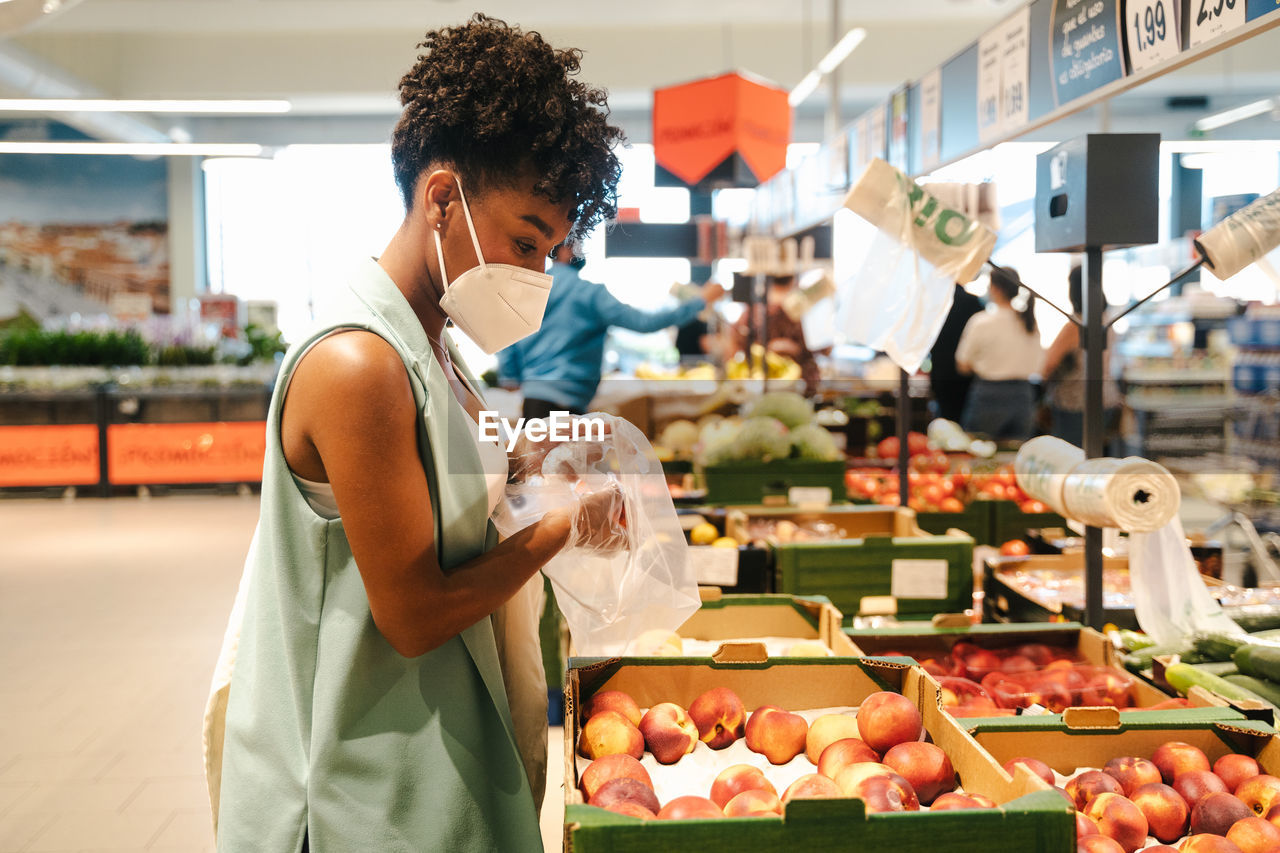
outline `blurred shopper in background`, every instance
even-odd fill
[[[1085,356],[1078,327],[1069,321],[1059,332],[1047,350],[1042,372],[1046,386],[1045,401],[1050,409],[1052,434],[1078,447],[1083,447],[1084,402],[1086,393]],[[1111,439],[1119,426],[1122,401],[1120,390],[1110,371],[1111,339],[1103,355],[1103,398],[1105,435]],[[1082,267],[1076,264],[1069,272],[1069,298],[1073,312],[1078,317],[1083,317]],[[1108,338],[1113,338],[1109,329]]]
[[[526,418],[545,418],[554,410],[585,414],[601,380],[607,334],[612,326],[647,334],[687,323],[724,294],[724,288],[712,281],[702,286],[702,296],[659,311],[644,311],[625,304],[612,295],[605,286],[582,278],[579,272],[585,264],[568,244],[556,247],[551,273],[553,281],[541,329],[498,353],[498,379],[504,387],[519,386],[524,398],[522,415]]]
[[[817,390],[820,378],[820,370],[814,354],[807,345],[802,322],[791,317],[784,307],[787,298],[797,283],[798,275],[768,275],[764,304],[749,305],[730,330],[731,342],[730,353],[746,352],[748,340],[764,331],[767,351],[791,358],[800,368],[806,395],[813,395]]]
[[[959,423],[963,415],[964,405],[972,380],[971,375],[959,373],[956,364],[956,351],[962,334],[970,318],[982,312],[983,306],[979,298],[956,284],[951,308],[930,352],[930,365],[929,378],[936,411],[935,416]]]
[[[537,629],[542,587],[540,568],[563,549],[584,543],[617,548],[621,504],[609,489],[590,493],[499,543],[488,519],[508,480],[508,454],[479,433],[480,388],[444,332],[450,319],[490,352],[508,344],[539,320],[545,261],[552,248],[615,215],[621,130],[608,124],[604,92],[577,81],[580,52],[554,49],[538,35],[478,14],[465,24],[427,32],[416,63],[398,84],[403,111],[392,134],[392,166],[405,206],[405,218],[379,258],[364,261],[284,360],[270,405],[260,516],[210,697],[205,728],[206,765],[220,851],[541,851],[538,810],[545,780],[547,700]]]
[[[1010,267],[991,271],[987,309],[968,320],[960,339],[955,356],[958,372],[974,376],[964,408],[961,423],[966,431],[985,435],[996,440],[1025,440],[1033,434],[1035,394],[1030,378],[1039,373],[1044,356],[1034,315],[1034,297],[1028,291],[1026,305],[1020,312],[1012,306],[1022,287],[1017,272]]]

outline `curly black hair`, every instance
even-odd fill
[[[412,209],[416,179],[426,169],[445,164],[457,170],[468,187],[480,193],[489,188],[515,186],[528,177],[535,181],[533,191],[557,204],[570,204],[571,240],[585,236],[598,222],[615,217],[620,164],[612,149],[624,139],[621,129],[609,124],[606,92],[573,79],[580,69],[581,51],[554,49],[538,34],[477,13],[466,24],[429,31],[418,47],[423,52],[398,85],[403,112],[391,138],[394,175],[407,209]]]

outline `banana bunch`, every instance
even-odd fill
[[[798,364],[790,358],[774,352],[765,352],[764,347],[758,343],[751,346],[751,357],[749,361],[743,352],[738,354],[726,364],[726,377],[730,379],[757,379],[766,378],[763,374],[767,371],[767,379],[796,380],[801,378],[801,370]],[[760,365],[761,356],[763,356],[764,370],[762,371]]]

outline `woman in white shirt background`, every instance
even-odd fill
[[[998,268],[991,272],[987,309],[969,320],[961,336],[956,355],[957,368],[961,373],[974,375],[962,416],[962,425],[967,432],[983,434],[993,439],[1025,440],[1033,435],[1035,394],[1029,377],[1038,374],[1043,358],[1043,351],[1033,312],[1035,297],[1028,292],[1025,307],[1019,311],[1012,306],[1022,287],[1018,273],[1011,268]]]

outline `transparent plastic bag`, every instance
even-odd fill
[[[1208,262],[1215,276],[1225,281],[1250,264],[1262,259],[1280,243],[1280,190],[1276,190],[1228,217],[1196,238],[1195,245]]]
[[[522,483],[510,485],[492,518],[501,535],[509,536],[556,508],[575,506],[569,545],[543,568],[571,633],[577,653],[588,656],[622,655],[647,630],[677,630],[700,606],[696,577],[687,560],[686,544],[658,458],[644,435],[631,423],[611,415],[594,413],[582,417],[589,423],[598,419],[606,425],[605,437],[565,441],[546,451],[536,472]]]
[[[1152,532],[1136,532],[1130,534],[1130,583],[1136,618],[1143,631],[1159,643],[1174,642],[1196,631],[1213,631],[1241,634],[1241,630],[1225,613],[1207,589],[1192,557],[1180,519],[1175,515],[1166,525]]]

